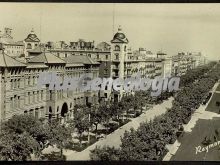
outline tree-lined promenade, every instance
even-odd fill
[[[35,119],[33,116],[25,115],[14,116],[3,124],[0,136],[0,156],[1,160],[30,160],[34,156],[38,160],[49,160],[42,157],[42,151],[50,146],[55,146],[60,150],[59,155],[54,159],[64,159],[63,154],[64,149],[76,150],[81,151],[90,145],[96,142],[102,134],[107,135],[127,123],[133,118],[140,116],[147,105],[152,104],[159,104],[174,94],[175,98],[173,105],[165,114],[156,118],[152,121],[141,124],[137,130],[126,131],[121,141],[121,145],[119,149],[109,147],[97,148],[91,152],[91,159],[96,160],[161,160],[163,156],[166,152],[165,145],[174,142],[179,134],[183,131],[182,123],[187,123],[190,119],[190,117],[193,112],[205,98],[208,94],[208,91],[219,78],[219,66],[214,63],[195,69],[189,72],[185,75],[181,77],[181,90],[175,93],[163,92],[159,97],[151,97],[149,91],[139,91],[132,95],[124,96],[120,102],[114,102],[98,105],[75,105],[74,118],[63,124],[56,120],[48,121]],[[75,139],[79,140],[73,143],[73,134],[77,134]],[[103,131],[99,127],[104,127]]]
[[[209,95],[209,92],[220,77],[220,65],[218,64],[212,63],[207,66],[193,70],[189,72],[185,75],[181,77],[181,90],[176,93],[174,99],[172,108],[164,115],[158,117],[153,120],[154,121],[142,123],[140,127],[136,130],[132,129],[130,131],[126,131],[121,141],[122,143],[120,148],[115,148],[107,146],[101,147],[97,147],[96,149],[92,150],[90,155],[92,160],[162,160],[165,154],[167,153],[166,144],[172,144],[181,134],[184,131],[183,124],[187,124],[191,118],[192,113],[198,108],[200,104],[204,102]]]

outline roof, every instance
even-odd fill
[[[102,43],[97,44],[96,48],[99,50],[110,50],[111,46],[111,45],[105,42],[100,42]]]
[[[70,55],[72,56],[68,56],[68,57],[63,60],[65,60],[67,64],[100,64],[96,61],[95,61],[89,57],[88,56],[80,55]]]
[[[38,64],[32,63],[28,63],[27,68],[47,68],[49,67],[44,64]]]
[[[53,64],[57,64],[55,63],[60,64],[65,64],[66,62],[55,55],[49,52],[44,52],[34,57],[30,58],[29,63],[42,63]]]
[[[23,67],[27,66],[23,63],[13,58],[8,55],[4,54],[6,53],[0,52],[0,67]]]
[[[76,66],[81,67],[85,65],[83,64],[74,64],[68,63],[70,64],[66,64],[66,67],[78,67]]]
[[[33,29],[31,32],[24,41],[27,42],[40,42],[39,38],[37,36],[34,32]]]
[[[24,46],[24,43],[20,41],[16,42],[11,39],[9,39],[1,38],[1,41],[0,41],[2,44],[9,45],[22,46]]]

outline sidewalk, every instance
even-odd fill
[[[156,105],[138,117],[133,119],[128,123],[123,126],[112,133],[108,135],[107,135],[105,139],[101,140],[90,146],[84,150],[80,152],[78,152],[70,150],[64,150],[64,154],[67,158],[67,160],[90,160],[90,156],[89,155],[91,150],[95,149],[96,146],[105,146],[103,145],[113,146],[117,148],[120,147],[121,142],[120,138],[124,135],[125,130],[129,130],[133,127],[136,130],[142,122],[149,121],[157,116],[159,116],[163,114],[167,111],[167,108],[171,108],[172,106],[172,102],[173,98],[169,98],[169,100],[167,100],[160,104]]]
[[[206,108],[211,100],[214,92],[216,92],[216,89],[219,83],[216,83],[210,92],[212,92],[212,95],[208,102],[207,101],[206,105],[200,105],[200,106],[192,115],[192,117],[188,124],[184,125],[183,125],[185,133],[186,132],[191,132],[193,128],[194,128],[196,124],[199,119],[212,119],[214,117],[220,117],[220,114],[217,114],[213,112],[206,111],[205,112]],[[167,145],[167,147],[169,151],[163,159],[163,161],[169,161],[171,158],[177,151],[181,144],[177,139],[175,143],[171,145]]]

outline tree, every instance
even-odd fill
[[[14,115],[13,117],[4,123],[3,122],[2,130],[6,130],[9,132],[19,134],[26,132],[37,141],[40,145],[42,150],[48,146],[47,144],[48,140],[48,130],[46,129],[45,128],[43,123],[39,120],[34,117],[35,116],[29,115]]]
[[[27,160],[31,158],[31,154],[33,154],[38,157],[39,157],[43,149],[47,146],[48,134],[46,130],[41,122],[30,115],[16,115],[7,121],[3,123],[1,132],[0,137],[0,154],[3,160]]]
[[[63,124],[61,125],[58,119],[56,119],[52,120],[47,124],[47,128],[49,132],[49,141],[50,145],[56,145],[56,147],[60,149],[60,156],[63,157],[63,149],[68,141],[72,139],[71,134],[71,133],[70,129]]]
[[[47,147],[48,139],[48,130],[46,130],[42,122],[41,122],[32,116],[30,115],[15,115],[10,119],[2,124],[1,137],[1,154],[3,154],[3,157],[7,159],[8,158],[15,160],[22,159],[22,160],[30,158],[30,154],[35,154],[35,156],[40,156],[41,153],[43,149]],[[10,145],[11,142],[11,147]]]
[[[103,104],[99,106],[98,110],[101,116],[103,125],[106,127],[106,132],[108,130],[109,126],[109,122],[112,117],[112,112],[111,114],[110,109],[107,105]]]
[[[39,156],[41,152],[39,143],[32,137],[26,132],[25,132],[18,134],[14,132],[9,132],[4,130],[4,131],[1,132],[0,139],[0,160],[4,160],[21,161],[31,160],[31,154],[37,155]]]
[[[81,106],[79,106],[75,107],[74,112],[74,120],[73,118],[74,125],[77,130],[79,134],[80,145],[81,145],[82,139],[82,134],[84,131],[88,131],[90,126],[89,118],[89,114],[90,112],[88,107],[83,105]]]
[[[173,143],[177,138],[177,131],[183,131],[182,124],[187,122],[194,110],[198,108],[202,101],[204,97],[211,89],[214,85],[216,81],[220,78],[220,64],[213,66],[215,65],[208,65],[197,69],[191,72],[187,72],[183,85],[179,91],[175,95],[172,108],[169,109],[165,115],[156,118],[152,121],[143,123],[140,126],[136,131],[132,129],[130,132],[126,131],[121,139],[122,144],[119,153],[119,160],[162,160],[163,156],[166,154],[167,150],[165,146],[166,144]],[[122,99],[122,106],[129,105],[130,108],[133,104],[131,96],[127,96]],[[110,159],[108,150],[105,149],[103,152],[105,153],[103,157]],[[97,150],[98,154],[99,156],[101,151]],[[161,97],[162,99],[166,98],[166,93],[165,96]],[[192,72],[195,75],[191,75]],[[209,74],[205,73],[209,72]],[[202,75],[205,74],[205,76]],[[218,134],[218,132],[215,133]]]
[[[102,117],[100,111],[97,109],[93,109],[91,112],[91,123],[95,125],[95,129],[96,139],[97,137],[97,133],[98,123],[99,125],[102,121]]]
[[[102,148],[100,147],[95,146],[97,147],[93,150],[91,150],[90,156],[91,160],[100,161],[106,161],[119,160],[119,149],[113,148],[115,147],[103,146]]]

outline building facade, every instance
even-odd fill
[[[12,29],[8,28],[5,28],[3,33],[0,32],[0,41],[2,48],[6,54],[10,55],[8,56],[17,57],[22,56],[24,53],[25,48],[24,47],[24,43],[21,41],[14,41],[13,38],[12,33]]]
[[[186,74],[186,72],[199,66],[201,66],[207,63],[207,61],[205,57],[199,52],[198,53],[194,52],[190,52],[184,53],[185,52],[181,52],[176,55],[172,57],[172,75],[175,76],[180,76]]]
[[[44,85],[40,88],[37,87],[37,82],[40,73],[49,72],[55,72],[57,76],[61,78],[61,81],[65,76],[72,77],[79,77],[83,74],[88,73],[92,73],[94,79],[99,76],[99,63],[95,62],[87,56],[81,56],[77,59],[73,56],[66,59],[61,59],[54,55],[49,52],[45,52],[30,59],[25,63],[23,63],[7,55],[1,49],[0,56],[0,91],[0,102],[1,122],[6,120],[10,118],[16,114],[25,114],[23,113],[31,114],[37,118],[45,118],[47,119],[58,118],[61,120],[65,120],[73,116],[73,111],[74,105],[79,104],[98,103],[98,92],[88,91],[84,92],[77,88],[75,91],[66,90],[49,90],[48,84]]]

